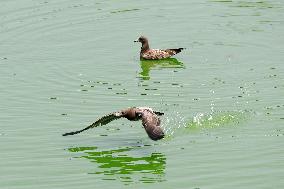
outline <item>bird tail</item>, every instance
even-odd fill
[[[186,48],[179,48],[175,49],[170,49],[176,52],[176,54],[180,52]]]
[[[186,48],[177,48],[175,49],[169,49],[165,50],[167,51],[172,55],[178,54],[179,53]]]
[[[161,116],[165,114],[162,112],[154,111],[155,114],[159,116]]]

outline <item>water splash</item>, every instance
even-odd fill
[[[166,136],[166,140],[168,138],[170,138],[174,135],[176,131],[180,130],[180,128],[182,128],[186,127],[186,121],[185,117],[181,115],[178,111],[175,111],[170,113],[171,116],[170,117],[166,116],[163,121],[163,125],[162,126],[164,130]]]
[[[247,118],[248,114],[248,112],[246,111],[232,111],[220,112],[216,112],[212,111],[212,112],[208,114],[204,113],[198,113],[194,116],[192,120],[191,120],[186,124],[186,128],[189,129],[196,130],[214,128],[226,126],[239,124],[240,122],[245,120]]]
[[[189,120],[178,112],[175,112],[171,113],[172,117],[165,117],[165,119],[163,122],[163,126],[166,136],[166,140],[170,140],[171,139],[175,136],[184,134],[185,129],[186,130],[195,131],[200,131],[206,129],[211,129],[228,126],[233,126],[238,124],[245,120],[249,117],[250,113],[249,111],[215,111],[214,108],[214,104],[212,104],[210,113],[201,113],[203,112],[198,113]]]

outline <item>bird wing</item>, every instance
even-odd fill
[[[143,125],[145,130],[149,137],[153,140],[158,140],[164,137],[164,133],[161,127],[160,126],[160,120],[158,116],[154,113],[150,111],[145,110],[142,114],[142,125]]]
[[[172,55],[170,53],[164,50],[156,49],[151,49],[149,50],[142,55],[143,58],[146,59],[153,59],[151,60],[160,59],[168,58]]]
[[[118,119],[122,117],[121,114],[121,112],[116,112],[112,113],[102,117],[92,124],[85,128],[77,131],[70,132],[63,134],[63,136],[74,135],[82,132],[89,129],[99,126],[105,125],[109,123],[114,120]]]

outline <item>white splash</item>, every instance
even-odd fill
[[[186,122],[184,116],[183,116],[178,112],[176,111],[169,114],[171,115],[170,117],[168,116],[165,117],[162,123],[163,123],[162,126],[166,135],[169,136],[173,136],[176,131],[180,128],[185,128],[186,126]]]

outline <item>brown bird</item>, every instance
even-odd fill
[[[133,108],[128,108],[120,111],[111,113],[99,119],[95,122],[89,126],[81,130],[76,131],[63,134],[63,136],[74,135],[82,132],[91,128],[97,127],[98,126],[105,125],[109,123],[114,120],[121,118],[126,118],[131,121],[135,121],[142,120],[142,126],[143,124],[145,130],[149,137],[153,140],[158,140],[163,138],[164,137],[164,133],[161,127],[160,126],[160,119],[161,118],[157,117],[165,114],[161,112],[154,111],[150,108],[146,107],[131,107]]]
[[[186,48],[168,49],[163,50],[159,49],[150,49],[149,43],[147,38],[143,36],[142,36],[138,38],[140,39],[133,41],[136,42],[141,42],[142,44],[141,50],[140,53],[140,59],[155,60],[168,58],[180,52]]]

